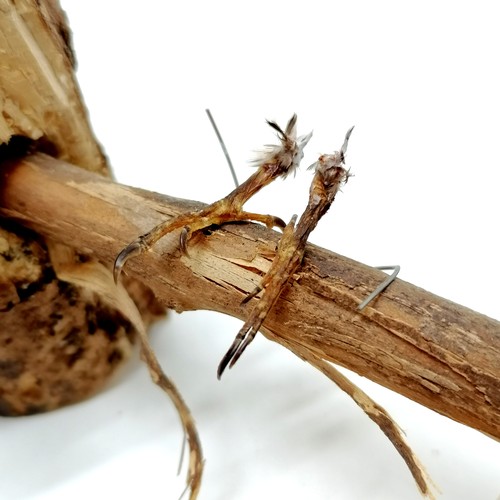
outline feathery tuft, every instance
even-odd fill
[[[295,113],[288,122],[284,132],[276,122],[267,120],[268,125],[276,131],[281,144],[277,145],[266,145],[261,151],[257,152],[257,156],[250,163],[256,167],[267,165],[277,167],[280,171],[280,175],[284,178],[297,169],[303,157],[303,150],[312,136],[312,132],[306,135],[300,136],[297,140],[297,133],[296,128],[297,116]]]

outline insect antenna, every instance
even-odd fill
[[[223,151],[230,170],[236,189],[239,185],[239,184],[234,167],[232,163],[231,159],[224,142],[209,108],[208,108],[205,110],[217,137],[220,145]]]

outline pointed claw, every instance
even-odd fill
[[[241,301],[241,305],[243,305],[250,301],[253,298],[263,289],[261,285],[258,285],[252,292],[248,293],[246,297]]]
[[[233,343],[219,364],[217,372],[217,378],[220,379],[227,366],[232,368],[255,337],[257,333],[258,329],[253,326],[245,324],[238,333]],[[261,323],[260,321],[259,328]]]
[[[237,350],[240,343],[240,338],[239,340],[238,335],[228,351],[227,352],[222,359],[218,367],[217,372],[217,376],[218,380],[220,380],[223,373],[230,362],[234,354]]]
[[[280,218],[276,216],[268,216],[264,222],[265,223],[267,228],[270,229],[274,229],[272,228],[277,227],[282,230],[286,227],[286,223]]]
[[[245,323],[236,336],[232,344],[229,349],[224,356],[219,365],[217,371],[217,377],[220,381],[220,379],[227,366],[231,368],[234,364],[233,358],[240,349],[240,347],[250,329],[253,331],[254,330]]]
[[[244,351],[253,340],[255,338],[256,332],[252,329],[244,340],[240,344],[237,350],[232,357],[232,358],[229,364],[229,368],[232,368],[241,356],[242,355]]]
[[[279,227],[282,231],[286,226],[287,224],[283,221],[284,220],[276,216],[274,218],[274,225],[275,227]]]
[[[144,248],[142,240],[139,238],[131,243],[127,246],[120,252],[115,260],[113,269],[113,273],[115,284],[117,284],[121,272],[126,262],[131,258],[139,255],[143,252]]]

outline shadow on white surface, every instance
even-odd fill
[[[200,431],[207,464],[200,499],[301,498],[323,499],[327,498],[420,499],[412,479],[400,457],[377,427],[342,393],[320,374],[281,348],[259,337],[239,363],[218,382],[215,373],[217,363],[240,323],[236,320],[213,313],[199,312],[179,315],[172,313],[167,321],[156,325],[152,338],[164,368],[175,381],[193,411]],[[0,454],[1,498],[27,500],[102,498],[177,498],[183,488],[183,475],[176,477],[182,435],[173,407],[149,379],[146,368],[135,358],[117,382],[90,401],[48,414],[18,419],[3,419],[0,429],[2,446]],[[376,400],[385,405],[408,434],[408,439],[447,499],[466,500],[471,498],[494,499],[498,492],[498,444],[480,434],[450,421],[378,386],[356,377]]]

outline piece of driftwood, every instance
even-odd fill
[[[500,435],[500,322],[398,280],[362,312],[357,311],[358,303],[386,276],[379,271],[313,245],[308,245],[303,265],[285,289],[266,321],[263,333],[273,340],[288,346],[295,344],[307,349],[319,358],[342,365],[440,413],[498,439]],[[104,178],[41,154],[36,155],[13,162],[1,174],[0,215],[15,219],[56,241],[70,242],[81,252],[97,258],[110,267],[118,252],[128,243],[164,218],[203,206],[197,203],[116,184]],[[147,283],[165,306],[180,311],[203,309],[218,311],[243,319],[248,311],[240,304],[246,293],[253,290],[273,258],[279,234],[255,224],[229,224],[209,235],[197,234],[190,245],[188,257],[179,252],[177,232],[165,237],[150,252],[129,262],[126,273]]]
[[[109,176],[109,168],[105,157],[92,132],[74,73],[75,58],[70,41],[70,32],[63,12],[55,0],[0,0],[0,144],[8,143],[14,137],[22,137],[41,142],[58,157],[82,167]]]
[[[0,415],[21,415],[51,410],[83,399],[96,392],[129,355],[134,335],[129,324],[118,311],[104,304],[99,296],[84,286],[74,286],[60,279],[55,271],[62,263],[61,258],[73,260],[78,267],[78,257],[69,255],[59,244],[59,252],[49,252],[44,238],[40,235],[14,227],[8,221],[0,220],[0,340],[2,347],[0,362]],[[75,59],[70,42],[70,32],[63,13],[56,0],[0,0],[0,171],[7,157],[30,148],[46,151],[81,168],[109,177],[110,170],[104,155],[92,132],[74,73]],[[149,290],[138,282],[128,281],[127,286],[146,324],[163,312]]]

